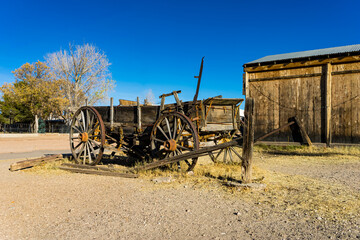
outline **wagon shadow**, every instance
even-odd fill
[[[102,163],[102,164],[106,165],[113,164],[125,167],[134,167],[139,161],[140,160],[135,158],[124,156],[120,156],[114,155],[116,156],[112,156],[109,154],[104,154],[101,161]]]

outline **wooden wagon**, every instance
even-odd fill
[[[74,160],[79,164],[96,165],[101,161],[104,151],[108,151],[112,156],[119,152],[150,162],[149,168],[176,162],[179,168],[184,168],[189,171],[195,167],[198,157],[208,153],[215,162],[219,152],[216,157],[211,153],[216,150],[225,151],[224,158],[225,160],[227,152],[232,159],[231,151],[240,158],[239,154],[231,148],[240,142],[232,141],[232,137],[241,135],[240,130],[240,122],[239,107],[243,100],[239,98],[223,98],[219,96],[202,100],[197,99],[202,70],[202,63],[201,65],[197,90],[193,101],[184,102],[180,101],[178,95],[182,91],[175,91],[171,93],[161,95],[161,105],[143,105],[138,102],[130,102],[129,106],[120,105],[115,107],[111,98],[110,106],[84,106],[78,109],[73,117],[70,133],[70,144]],[[175,98],[175,104],[165,104],[165,98],[171,96]]]

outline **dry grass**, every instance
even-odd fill
[[[59,169],[58,167],[63,163],[72,163],[66,158],[62,158],[64,159],[59,159],[55,161],[49,162],[43,162],[31,168],[24,169],[23,171],[28,173],[45,175],[52,174],[63,174],[68,172]]]

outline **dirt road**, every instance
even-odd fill
[[[0,160],[0,239],[356,239],[360,239],[359,216],[349,220],[335,221],[296,210],[279,208],[269,203],[245,200],[239,195],[223,191],[221,183],[216,181],[212,186],[202,187],[194,181],[180,181],[175,184],[155,184],[147,178],[129,179],[66,173],[62,171],[50,171],[50,174],[26,172],[27,171],[9,172],[8,167],[14,160]],[[280,164],[277,157],[265,159],[263,154],[255,154],[256,167],[272,170],[274,162],[287,174],[298,174],[290,171],[293,167],[286,164]],[[354,160],[351,167],[357,171],[360,167],[360,161]],[[336,178],[331,180],[345,185],[347,181]],[[359,188],[350,186],[355,192],[359,192]],[[352,180],[359,182],[360,175]],[[317,178],[312,172],[308,177]],[[320,180],[329,181],[320,175]],[[323,172],[324,165],[318,170]],[[309,164],[313,169],[317,166]],[[307,174],[304,170],[301,174]],[[337,171],[342,171],[340,167]]]

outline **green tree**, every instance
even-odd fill
[[[45,63],[39,61],[32,64],[28,63],[24,64],[20,68],[13,71],[15,78],[15,82],[12,84],[5,83],[0,89],[2,96],[0,107],[3,117],[8,118],[13,116],[15,121],[20,121],[32,119],[37,115],[45,120],[52,112],[61,116],[67,101],[64,97],[64,92],[62,88],[62,81],[54,78]]]

